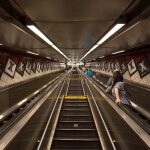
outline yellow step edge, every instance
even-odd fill
[[[64,99],[87,99],[87,96],[65,96]]]

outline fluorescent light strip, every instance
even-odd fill
[[[51,59],[50,57],[46,57],[46,58]]]
[[[61,51],[46,37],[36,26],[32,25],[27,25],[27,27],[41,38],[47,43],[50,45],[57,51],[70,61],[70,59]]]
[[[4,116],[5,115],[0,115],[0,119],[2,119]]]
[[[79,62],[82,62],[80,61],[84,58],[91,52],[95,49],[106,40],[112,35],[125,25],[126,24],[116,24],[103,38],[99,40],[99,42],[95,45],[82,57]]]
[[[100,58],[104,58],[106,56],[100,56],[102,57],[98,57]]]
[[[125,25],[126,24],[116,24],[105,36],[101,39],[100,40],[97,44],[100,45],[101,44],[106,40],[112,35]]]
[[[91,52],[96,49],[99,45],[95,45],[90,49],[90,53]]]
[[[0,43],[0,45],[4,45],[2,44]]]
[[[113,54],[121,53],[125,51],[126,50],[121,50],[123,51],[120,51],[112,53]]]
[[[26,26],[41,38],[50,45],[53,45],[53,43],[41,32],[38,28],[33,25],[28,25]]]
[[[95,49],[100,45],[94,45],[85,55],[81,58],[79,62],[82,62],[80,61],[84,58]]]
[[[27,51],[27,53],[33,54],[36,55],[40,55],[38,54],[33,52]]]

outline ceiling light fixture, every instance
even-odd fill
[[[112,53],[112,54],[116,54],[124,52],[126,50],[121,50],[123,51],[120,51]]]
[[[100,56],[102,57],[98,57],[100,58],[104,58],[106,56]]]
[[[100,45],[94,45],[85,55],[81,58],[79,62],[82,62],[80,61],[84,58],[90,53],[98,47]]]
[[[103,38],[101,38],[97,44],[99,45],[103,43],[105,41],[111,36],[115,33],[126,24],[116,24]]]
[[[41,38],[47,43],[50,45],[53,45],[53,43],[41,32],[38,28],[33,25],[28,25],[26,26]]]
[[[27,53],[33,54],[36,55],[40,55],[38,54],[33,52],[27,51]]]
[[[70,59],[60,50],[58,49],[60,48],[58,48],[45,36],[36,26],[32,25],[27,25],[27,27],[37,35],[42,39],[48,44],[51,46],[57,51],[61,54],[67,59],[70,61]]]
[[[125,25],[126,24],[116,24],[113,28],[100,39],[96,44],[97,45],[95,45],[82,57],[79,62],[81,62],[82,59],[85,58],[88,54],[94,50],[105,41],[111,36]]]
[[[91,52],[96,49],[99,45],[95,45],[90,49],[90,53]]]
[[[51,59],[50,57],[46,57],[46,58]]]

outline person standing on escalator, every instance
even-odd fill
[[[93,74],[91,70],[90,69],[89,67],[87,71],[86,70],[86,75],[91,78],[92,78]]]
[[[123,82],[123,77],[120,71],[119,70],[115,70],[113,73],[113,76],[108,83],[106,91],[107,93],[111,93],[115,98],[116,99],[115,102],[116,104],[120,104],[121,103],[126,105],[131,106],[131,104],[129,100],[128,102],[126,95],[126,91],[130,96],[130,93],[126,90],[125,86],[125,82]]]
[[[114,74],[112,84],[112,94],[115,98],[115,103],[118,104],[122,104],[120,103],[127,105],[127,106],[131,106],[131,104],[129,100],[127,100],[125,87],[124,83],[125,84],[123,81],[123,77],[120,71],[116,71]]]
[[[112,91],[113,78],[114,77],[110,77],[108,81],[106,87],[107,85],[106,92],[107,93],[111,93]],[[119,71],[119,69],[115,69],[113,72],[113,76],[114,76],[114,73],[118,71]]]

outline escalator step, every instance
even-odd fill
[[[62,129],[58,128],[60,129],[56,129],[55,134],[55,138],[57,137],[65,139],[63,138],[73,138],[77,139],[79,138],[83,139],[81,138],[85,139],[98,138],[97,130],[95,129]]]
[[[72,129],[76,128],[81,129],[88,129],[95,128],[95,124],[94,121],[59,121],[57,124],[57,128],[59,128],[68,129],[68,128]]]
[[[83,102],[88,103],[88,100],[86,99],[64,99],[64,103],[71,102],[78,102],[85,103]]]
[[[62,106],[62,109],[69,110],[90,110],[89,106],[83,106],[85,105],[81,106],[82,105],[78,106],[75,106],[70,105],[66,106]]]
[[[74,149],[70,148],[72,149],[68,148],[67,149],[65,148],[66,149],[60,148],[53,148],[50,150],[102,150],[100,149],[92,149],[94,148],[90,149],[86,148],[85,149],[81,148]]]
[[[62,115],[64,116],[60,115],[59,120],[60,121],[93,121],[93,117],[90,115],[83,115],[79,116],[71,115],[73,116],[69,115]]]
[[[81,91],[72,91],[67,93],[69,94],[67,95],[82,95],[84,93]]]
[[[64,102],[62,106],[88,106],[90,105],[86,102],[65,102],[65,104]]]
[[[90,111],[86,109],[75,110],[69,109],[64,110],[66,109],[62,109],[60,113],[62,115],[78,115],[76,116],[81,115],[91,115],[91,111]]]
[[[65,138],[67,139],[54,138],[53,145],[52,144],[52,149],[54,148],[69,149],[73,150],[74,149],[79,149],[77,150],[82,149],[87,149],[85,150],[90,149],[92,150],[97,149],[101,150],[102,149],[100,144],[99,139],[95,138],[87,139],[72,139],[68,138],[70,139]]]

